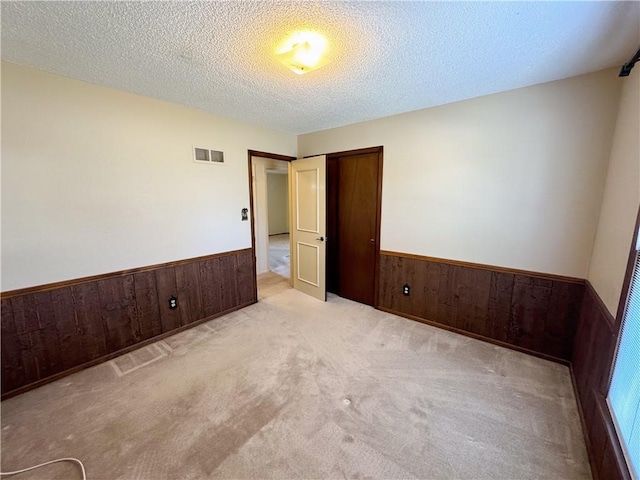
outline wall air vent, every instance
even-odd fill
[[[199,163],[215,164],[220,165],[224,165],[224,155],[222,151],[215,150],[202,148],[198,147],[193,147],[193,154],[194,162]]]

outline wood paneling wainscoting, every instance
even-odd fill
[[[571,371],[583,425],[592,471],[596,479],[605,480],[631,479],[606,401],[620,325],[613,317],[591,285],[587,281],[577,332],[575,337]]]
[[[593,474],[596,480],[631,480],[606,400],[621,320],[613,318],[589,282],[585,280],[386,251],[381,251],[379,306],[382,310],[469,336],[569,365],[576,394]],[[410,286],[410,296],[404,296],[401,289],[405,284]]]
[[[252,249],[240,250],[112,273],[2,293],[1,309],[2,359],[2,400],[148,344],[170,335],[251,304],[257,301]],[[178,309],[169,309],[169,299],[173,296],[178,299]]]
[[[582,279],[537,273],[393,252],[382,251],[380,262],[380,275],[379,308],[385,311],[545,358],[568,364],[571,358],[573,337],[575,333],[585,286]],[[410,296],[404,296],[401,289],[406,283],[410,288]]]

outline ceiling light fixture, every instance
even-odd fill
[[[300,31],[290,35],[276,51],[276,55],[281,63],[288,67],[296,74],[301,75],[317,69],[325,65],[327,61],[325,54],[327,49],[328,43],[325,37],[317,32],[309,31]]]

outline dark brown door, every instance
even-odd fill
[[[342,297],[370,305],[374,305],[376,284],[377,268],[376,262],[379,255],[379,227],[380,213],[382,148],[370,149],[333,154],[328,156],[327,165],[327,219],[328,223],[327,264],[327,284],[328,290]]]

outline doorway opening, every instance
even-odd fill
[[[252,244],[254,252],[257,292],[257,298],[261,300],[290,287],[289,206],[289,161],[295,158],[270,153],[249,151],[249,162]]]
[[[373,147],[299,159],[249,150],[249,172],[252,242],[257,289],[256,295],[259,301],[291,287],[324,301],[328,291],[339,296],[376,307],[378,305],[383,147]]]
[[[269,271],[286,279],[290,279],[290,246],[288,174],[288,163],[283,161],[276,161],[285,164],[278,168],[267,168],[266,172],[267,202],[268,264]]]

